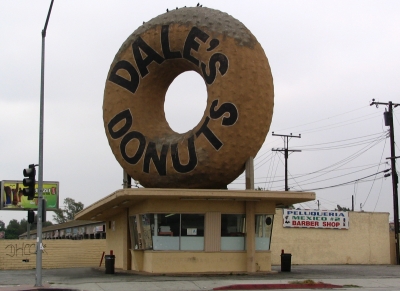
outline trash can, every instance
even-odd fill
[[[105,255],[105,273],[108,274],[114,274],[115,272],[115,255]]]
[[[281,256],[281,272],[291,272],[291,256],[293,256],[289,253],[282,253]]]

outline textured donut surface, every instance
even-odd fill
[[[261,46],[253,35],[242,23],[231,16],[220,11],[202,7],[193,7],[174,10],[156,17],[134,31],[122,45],[110,67],[105,86],[103,105],[103,117],[106,134],[111,148],[117,160],[130,176],[146,187],[159,188],[180,188],[219,189],[224,188],[242,173],[247,159],[255,156],[262,145],[269,130],[273,111],[273,82],[268,60]],[[166,91],[175,78],[185,71],[195,71],[204,79],[207,89],[207,105],[203,117],[194,128],[183,134],[177,133],[171,129],[165,117],[164,106]]]

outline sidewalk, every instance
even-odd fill
[[[290,282],[310,279],[314,281],[343,286],[340,290],[372,290],[377,291],[400,290],[400,266],[392,265],[292,265],[292,272],[280,272],[280,266],[274,266],[272,273],[267,274],[213,275],[145,275],[127,271],[117,270],[113,275],[105,274],[104,269],[92,268],[46,269],[42,270],[42,283],[44,287],[93,291],[146,290],[211,290],[215,288],[233,285],[246,285],[248,291],[262,284],[286,284]],[[0,291],[32,289],[35,283],[35,270],[0,270]],[[357,285],[361,288],[353,288]]]

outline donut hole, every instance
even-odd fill
[[[194,128],[199,123],[203,116],[207,106],[207,90],[206,85],[202,77],[197,72],[191,71],[187,71],[177,76],[170,85],[165,96],[164,109],[166,119],[171,129],[178,133],[184,133]]]

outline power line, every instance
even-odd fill
[[[348,173],[338,176],[333,177],[326,180],[334,179],[340,177],[347,175],[355,174],[355,173],[364,171],[374,167],[379,166],[383,164],[387,164],[387,162],[383,162],[381,163],[375,164],[371,164],[360,166],[350,167],[341,169],[337,169],[329,171],[324,172],[326,173],[330,173],[330,172],[347,170],[357,168],[364,167],[362,169]],[[292,178],[288,178],[290,179],[288,180],[301,177],[306,176],[314,173],[307,173],[305,174],[291,175]],[[275,176],[259,177],[254,178],[257,179],[270,179],[270,180],[276,177],[282,177],[284,176],[279,176],[273,175]],[[244,180],[243,182],[233,182],[230,184],[245,184]],[[281,182],[285,180],[283,179],[279,179],[281,180],[275,180],[272,182]],[[255,184],[259,184],[266,183],[263,181],[259,181],[261,182],[255,182]],[[321,180],[319,181],[315,181],[318,182],[325,181],[325,180]],[[306,180],[301,181],[305,183]],[[239,180],[239,178],[235,180]],[[273,163],[269,164],[272,165],[272,164]]]
[[[366,116],[363,116],[359,117],[352,119],[351,119],[341,122],[331,125],[323,126],[315,129],[307,130],[303,130],[303,133],[312,133],[324,130],[331,129],[348,125],[348,124],[352,124],[375,118],[375,117],[379,115],[376,114],[369,114],[374,116],[373,117],[367,118],[362,119],[357,121],[353,121],[364,117]]]
[[[369,106],[364,106],[356,109],[355,109],[339,114],[322,119],[304,124],[295,126],[294,127],[279,129],[279,131],[282,131],[296,128],[316,123],[320,123],[322,121],[327,120],[340,116],[357,111],[365,108]]]
[[[355,180],[338,184],[325,187],[316,188],[312,189],[302,190],[305,192],[318,190],[331,188],[336,187],[347,185],[352,183],[357,182],[364,179],[374,176],[381,173],[387,172],[391,169],[387,169],[382,171],[363,177]]]
[[[345,173],[345,174],[333,177],[321,180],[315,181],[308,183],[303,183],[302,182],[308,181],[306,180],[299,182],[301,183],[303,184],[299,184],[299,186],[302,186],[310,184],[322,182],[331,180],[346,176],[349,176],[350,174],[354,174],[358,172],[360,172],[365,170],[367,169],[364,169],[350,173]]]
[[[371,186],[368,194],[367,197],[364,202],[363,205],[365,205],[367,200],[368,200],[369,197],[371,193],[372,189],[372,188],[374,185],[375,181],[374,180]],[[386,139],[385,142],[382,152],[380,161],[381,160],[382,160],[384,152],[384,151],[386,144]],[[378,168],[377,170],[379,170],[379,165]]]
[[[379,143],[382,140],[378,140],[368,147],[365,147],[346,158],[338,162],[319,170],[309,173],[311,175],[321,173],[323,169],[324,170],[334,167],[336,167],[336,168],[329,170],[331,171],[325,172],[307,180],[303,180],[302,182],[304,182],[324,175],[331,172],[348,163],[367,151]]]
[[[346,148],[353,147],[369,143],[370,141],[374,141],[377,140],[377,138],[371,138],[366,140],[350,143],[339,145],[332,146],[328,147],[312,148],[307,148],[305,149],[301,147],[303,151],[313,151],[332,150],[342,149]],[[386,135],[381,135],[378,139],[386,138],[384,139],[386,139],[388,135],[388,132],[384,134]]]
[[[347,141],[359,139],[367,137],[379,135],[380,137],[382,134],[382,132],[377,133],[364,136],[357,137],[348,139],[341,140],[328,142],[315,144],[307,145],[298,146],[298,148],[303,148],[312,146],[321,145],[337,143]]]
[[[278,167],[278,163],[277,163],[275,168],[275,172],[273,178],[274,179],[275,178]],[[271,189],[274,182],[274,180],[272,180],[272,182],[271,183],[271,179],[270,182],[269,182],[271,186],[268,188]],[[278,155],[278,153],[275,153],[274,160],[274,164],[276,159],[276,158]]]
[[[344,168],[340,168],[329,171],[321,171],[319,172],[331,173],[329,172],[342,171],[356,168],[360,168],[363,167],[364,170],[376,167],[377,166],[384,164],[389,164],[386,162],[382,162],[380,163],[368,164],[366,165],[356,166]],[[306,173],[304,174],[299,174],[291,175],[296,178],[306,176],[312,173]],[[255,177],[255,179],[264,179],[269,177],[267,176],[268,177],[263,176],[264,177]],[[282,176],[275,176],[278,177],[284,177]],[[279,181],[283,181],[283,179],[281,180],[276,180]]]
[[[381,185],[377,200],[374,208],[373,212],[375,212],[376,207],[378,203],[382,189],[383,184],[383,180],[381,180]]]

